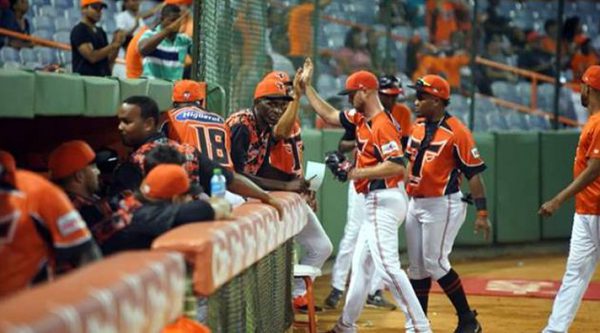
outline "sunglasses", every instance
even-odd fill
[[[418,88],[431,87],[431,84],[430,84],[422,79],[418,79],[415,83],[415,86]]]

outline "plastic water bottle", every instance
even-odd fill
[[[224,175],[222,174],[222,170],[218,168],[214,168],[216,169],[213,169],[213,175],[210,182],[211,190],[211,196],[214,197],[221,197],[221,198],[225,197],[226,189],[226,179]]]

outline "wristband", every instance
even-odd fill
[[[475,206],[477,210],[478,211],[487,210],[487,201],[485,197],[480,197],[482,198],[475,198],[474,201]]]
[[[486,210],[479,210],[477,213],[478,218],[479,217],[486,218],[488,217],[488,211]]]

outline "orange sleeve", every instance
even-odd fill
[[[399,139],[399,132],[389,120],[379,121],[379,126],[375,129],[374,138],[374,144],[381,156],[383,161],[391,160],[395,162],[402,161],[403,155],[402,146]]]
[[[412,128],[412,124],[411,111],[407,106],[403,104],[397,103],[394,107],[392,114],[396,120],[400,124],[401,132],[401,137],[406,137],[410,136]]]
[[[590,134],[590,144],[587,151],[585,157],[590,158],[596,159],[600,158],[600,122],[596,122],[594,128]]]
[[[464,173],[467,178],[470,178],[486,169],[485,163],[482,159],[471,134],[467,129],[456,130],[454,137],[454,150],[456,161],[460,170]]]
[[[48,182],[44,182],[38,188],[37,199],[39,200],[37,210],[52,238],[52,243],[56,250],[67,250],[70,248],[77,247],[91,240],[91,235],[84,221],[77,210],[73,206],[64,192],[54,185]]]

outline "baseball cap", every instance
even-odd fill
[[[414,85],[407,86],[420,92],[424,92],[431,95],[438,97],[445,100],[449,100],[450,96],[450,88],[449,84],[446,80],[441,77],[437,75],[425,75],[417,80]]]
[[[173,90],[172,99],[173,102],[192,102],[200,100],[204,100],[206,97],[206,82],[198,82],[190,80],[182,80],[175,83]]]
[[[81,8],[83,8],[90,5],[98,3],[103,5],[104,8],[107,8],[106,2],[105,4],[102,0],[81,0]]]
[[[582,77],[582,82],[594,89],[600,91],[600,65],[594,65],[587,68]]]
[[[378,80],[376,76],[370,72],[362,70],[364,71],[358,71],[352,74],[347,78],[344,91],[339,92],[339,95],[347,95],[354,91],[364,88],[371,90],[377,90],[379,87]]]
[[[399,79],[392,75],[387,75],[379,77],[379,92],[386,95],[397,95],[403,93]]]
[[[287,85],[291,85],[293,84],[290,77],[286,72],[282,71],[272,71],[263,78],[263,80],[266,80],[273,79],[277,81],[281,82]]]
[[[79,140],[74,140],[63,143],[50,153],[48,164],[48,167],[51,179],[62,179],[84,168],[95,161],[96,155],[92,149],[86,142]]]
[[[7,151],[0,150],[0,180],[4,182],[8,183],[14,186],[15,185],[15,181],[16,163],[13,156]]]
[[[160,164],[150,171],[140,186],[140,192],[146,197],[150,199],[156,199],[161,200],[170,199],[174,197],[188,192],[190,187],[190,183],[187,172],[185,170],[182,166],[175,164]]]
[[[260,98],[279,99],[291,101],[294,99],[286,93],[287,91],[284,83],[280,81],[272,79],[268,79],[260,82],[256,87],[254,97],[255,100]]]

